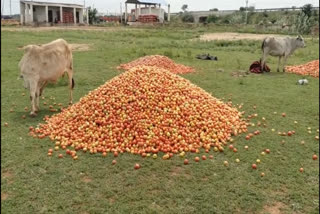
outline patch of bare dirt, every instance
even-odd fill
[[[69,44],[73,52],[74,51],[87,51],[91,49],[91,45],[87,44],[82,44],[72,43],[74,44]],[[24,46],[20,47],[22,46],[18,47],[18,50],[22,50],[27,46]],[[34,44],[40,46],[43,44]]]
[[[174,176],[178,176],[182,174],[184,170],[182,167],[176,167],[172,170],[171,175]]]
[[[286,205],[280,202],[277,202],[271,205],[265,205],[263,208],[263,212],[261,213],[276,214],[282,214],[283,212],[284,211],[280,211],[285,208],[286,208]]]
[[[12,172],[8,171],[6,171],[2,173],[1,177],[6,180],[7,180],[8,184],[12,184],[13,182],[13,176]]]
[[[84,183],[88,183],[92,182],[92,179],[87,176],[86,176],[82,178],[82,180]]]
[[[185,172],[185,169],[181,167],[177,167],[173,168],[173,169],[171,173],[171,176],[183,176],[187,178],[188,179],[192,178],[191,177],[191,175]]]
[[[110,204],[116,203],[114,202],[117,201],[113,198],[109,198],[108,200]]]
[[[2,173],[2,177],[6,179],[8,179],[12,177],[13,176],[11,172],[10,171],[6,171]]]
[[[245,77],[249,75],[251,73],[247,71],[235,71],[231,73],[231,76],[239,78],[240,77]]]
[[[1,200],[6,200],[7,199],[9,195],[6,193],[1,193]]]
[[[284,37],[282,36],[284,35],[268,34],[257,34],[241,33],[237,33],[226,32],[222,33],[209,33],[201,35],[199,39],[202,41],[222,40],[234,41],[239,40],[245,40],[243,39],[250,40],[262,40],[268,36]]]

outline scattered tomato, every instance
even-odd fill
[[[189,163],[188,159],[185,159],[184,161],[184,165],[188,165]]]
[[[134,169],[137,169],[135,170],[140,169],[141,165],[140,167],[140,164],[136,163],[134,166]]]

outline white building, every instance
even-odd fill
[[[151,22],[155,20],[152,20],[152,17],[156,17],[157,21],[158,22],[162,23],[164,22],[165,10],[161,7],[167,6],[168,8],[168,21],[170,21],[170,4],[169,4],[164,0],[127,0],[125,3],[125,22],[138,22],[144,20],[144,17],[147,17],[145,22],[148,22],[149,17],[146,16],[151,16]],[[135,5],[135,9],[131,9],[131,13],[128,13],[128,4],[133,4]]]
[[[20,23],[23,25],[42,25],[63,24],[68,25],[84,24],[84,23],[88,24],[88,9],[81,5],[76,4],[56,3],[46,2],[30,1],[26,1],[20,0]]]

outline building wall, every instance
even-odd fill
[[[45,6],[33,5],[33,10],[35,11],[31,11],[31,9],[30,4],[28,4],[20,3],[20,17],[21,24],[31,24],[34,22],[42,23],[46,22],[46,11]],[[48,14],[51,9],[52,13],[52,22],[54,23],[56,18],[59,22],[60,20],[60,15],[57,14],[58,11],[60,14],[60,7],[56,7],[48,6]],[[83,20],[83,15],[84,10],[82,9],[76,8],[76,12],[79,12],[79,23],[84,23]],[[71,11],[73,15],[73,8],[65,7],[63,7],[63,11]],[[48,16],[48,22],[49,20],[49,14]]]
[[[81,9],[77,9],[78,12],[79,10],[79,23],[84,23],[83,20],[83,11],[85,10]]]
[[[25,22],[25,4],[21,3],[20,4],[20,24],[24,24]]]
[[[34,22],[46,22],[46,15],[45,6],[33,6],[34,9],[33,14],[33,18]]]
[[[31,13],[32,15],[31,11],[30,6],[29,4],[25,4],[25,11],[24,9],[25,21],[24,19],[25,23],[31,23],[32,21]]]

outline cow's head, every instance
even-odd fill
[[[299,37],[298,35],[296,39],[297,43],[297,46],[301,48],[307,47],[306,46],[304,40],[300,34]]]

